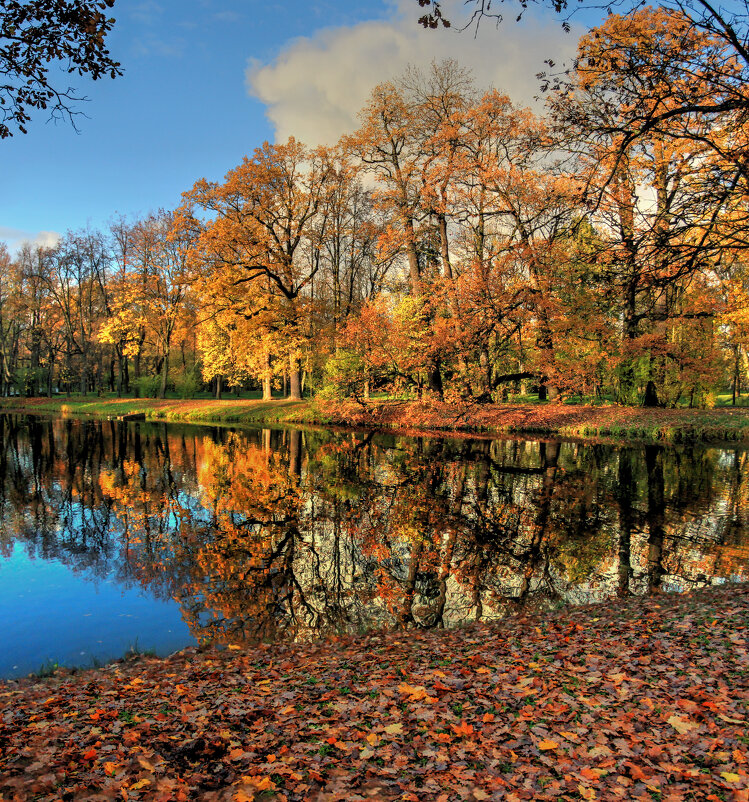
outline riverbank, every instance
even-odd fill
[[[526,799],[749,800],[749,585],[733,585],[673,596],[615,601],[540,617],[518,615],[497,623],[449,631],[409,631],[303,645],[266,645],[245,649],[189,649],[165,659],[145,658],[78,674],[0,683],[0,799],[7,800],[304,800],[517,800]]]
[[[146,420],[177,421],[201,423],[313,425],[390,429],[402,431],[527,434],[580,438],[607,437],[663,442],[726,441],[749,441],[749,408],[689,409],[655,409],[609,405],[522,404],[514,405],[425,403],[398,401],[376,401],[365,403],[275,399],[271,401],[251,400],[173,400],[74,397],[70,398],[0,398],[0,410],[55,415],[110,417],[144,416]]]

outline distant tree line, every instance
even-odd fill
[[[645,9],[610,18],[581,38],[575,69],[558,81],[543,118],[535,115],[495,89],[480,90],[457,64],[449,61],[376,87],[360,115],[360,128],[334,145],[310,149],[295,140],[259,147],[220,182],[198,181],[183,197],[182,206],[137,220],[116,220],[106,231],[69,233],[53,248],[24,246],[17,255],[0,254],[0,393],[110,392],[157,396],[248,388],[300,398],[306,390],[364,401],[372,391],[431,398],[493,400],[531,391],[548,400],[571,395],[653,405],[709,404],[719,388],[739,393],[747,368],[747,121],[741,104],[720,102],[719,91],[743,70],[725,42],[676,9]],[[655,122],[628,136],[633,111]]]

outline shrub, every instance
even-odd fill
[[[194,398],[203,386],[202,378],[201,380],[196,369],[189,369],[182,373],[176,375],[174,379],[174,384],[175,390],[178,396],[183,399]]]
[[[147,376],[143,375],[132,381],[132,385],[133,389],[137,389],[139,396],[145,398],[154,398],[158,397],[161,385],[161,375]]]
[[[321,397],[331,399],[355,398],[360,401],[364,394],[368,378],[366,366],[362,358],[357,353],[340,348],[336,353],[332,354],[325,366],[323,378],[319,393]]]

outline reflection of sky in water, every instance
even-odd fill
[[[744,449],[672,448],[512,440],[461,440],[307,431],[209,429],[174,425],[49,421],[0,418],[0,490],[0,545],[9,556],[0,560],[0,676],[22,675],[51,662],[83,666],[121,656],[133,647],[165,654],[203,637],[226,642],[306,639],[385,626],[447,626],[498,617],[526,606],[552,610],[557,604],[594,602],[620,595],[679,590],[746,575],[749,560],[749,453]]]
[[[121,656],[134,646],[141,650],[153,650],[160,654],[167,654],[194,642],[182,617],[177,602],[156,600],[150,592],[134,588],[126,589],[107,578],[92,580],[83,573],[73,571],[56,560],[33,559],[28,556],[23,545],[16,543],[9,558],[0,560],[0,677],[20,676],[39,669],[44,663],[55,662],[67,665],[89,666],[96,660],[105,662]]]

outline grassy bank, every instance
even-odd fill
[[[339,639],[324,643],[183,651],[167,659],[145,658],[78,674],[0,683],[0,799],[9,800],[308,800],[576,800],[749,800],[749,585],[712,588],[684,595],[615,601],[538,617],[518,615],[493,625],[478,625],[454,631],[415,631]]]
[[[71,398],[0,398],[0,410],[78,416],[116,417],[143,414],[148,420],[187,421],[203,423],[262,424],[311,424],[393,429],[403,431],[443,431],[554,435],[575,438],[606,437],[668,442],[717,441],[749,441],[749,409],[741,407],[706,410],[688,409],[648,409],[636,407],[546,404],[484,405],[378,401],[369,403],[273,400],[171,400],[75,397]]]
[[[100,398],[93,396],[74,396],[69,398],[64,397],[42,398],[0,398],[0,411],[14,411],[28,413],[108,418],[136,415],[144,415],[147,420],[162,421],[189,421],[199,423],[304,423],[311,419],[311,404],[307,401],[292,401],[285,399],[276,399],[269,401],[238,399],[221,400],[205,399],[195,400],[173,399],[166,400],[121,398]]]

